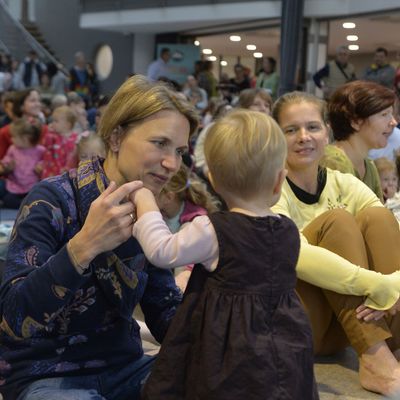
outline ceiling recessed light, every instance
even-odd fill
[[[358,36],[356,35],[349,35],[346,37],[348,41],[356,41],[358,40]]]
[[[256,50],[256,45],[252,44],[248,44],[246,47],[246,49],[252,51]]]
[[[351,44],[353,45],[349,45],[348,48],[348,49],[352,51],[356,51],[359,50],[359,45]]]
[[[256,58],[262,58],[263,57],[263,53],[259,52],[255,52],[254,54],[253,52],[253,56]]]
[[[356,24],[352,22],[345,22],[342,24],[343,28],[348,29],[354,29],[356,26]]]
[[[231,35],[230,38],[231,41],[237,42],[241,41],[241,37],[237,35]]]
[[[202,50],[203,54],[210,55],[208,54],[212,54],[212,50],[210,49],[206,49],[208,48]]]
[[[227,61],[223,60],[220,62],[221,67],[222,66],[227,66],[228,65]]]
[[[194,43],[195,46],[199,46],[200,44],[201,43],[197,40],[195,40]]]
[[[206,58],[210,61],[216,61],[217,59],[217,57],[215,56],[210,56]]]

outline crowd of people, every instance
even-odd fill
[[[400,392],[400,222],[399,161],[400,146],[398,82],[387,62],[387,50],[378,48],[374,63],[360,81],[348,61],[347,48],[339,48],[335,58],[313,76],[324,98],[296,90],[278,97],[279,80],[276,59],[265,57],[262,70],[253,80],[245,66],[236,64],[233,77],[217,82],[210,61],[199,62],[183,88],[168,79],[169,48],[162,49],[159,59],[149,66],[148,76],[135,75],[126,79],[111,97],[100,95],[93,68],[78,51],[68,77],[41,63],[33,53],[22,64],[13,67],[23,79],[18,83],[11,70],[2,69],[9,90],[3,93],[3,113],[0,131],[0,206],[20,208],[10,240],[0,292],[0,392],[5,400],[195,399],[319,399],[313,371],[314,354],[331,355],[351,345],[358,355],[360,385],[367,390],[390,396]],[[149,330],[161,346],[158,356],[144,355],[135,309],[140,307]],[[64,91],[55,93],[55,81]],[[7,65],[4,54],[0,66]]]

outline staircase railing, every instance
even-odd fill
[[[21,62],[31,49],[32,50],[36,51],[40,59],[44,62],[52,62],[56,64],[58,63],[57,59],[44,48],[24,27],[11,13],[7,5],[4,0],[0,0],[0,48],[13,56],[13,57]]]

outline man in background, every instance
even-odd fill
[[[354,66],[349,61],[349,49],[345,46],[341,46],[337,48],[335,59],[330,61],[313,75],[313,79],[317,87],[323,91],[323,97],[327,100],[338,87],[348,82],[356,79]]]
[[[161,77],[165,78],[169,78],[169,68],[168,63],[171,57],[171,54],[169,48],[162,48],[161,50],[160,57],[149,65],[147,73],[147,78],[151,81],[156,81]]]
[[[369,66],[366,70],[364,75],[364,79],[369,81],[373,81],[386,87],[392,89],[394,85],[394,81],[396,72],[393,66],[390,65],[388,61],[388,50],[382,47],[376,49],[374,57],[374,63]]]

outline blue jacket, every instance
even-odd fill
[[[91,264],[91,273],[84,275],[78,274],[71,262],[66,249],[66,243],[77,233],[81,226],[77,203],[77,196],[72,184],[74,172],[61,175],[38,183],[22,204],[10,242],[4,278],[0,291],[0,391],[6,399],[12,399],[31,382],[48,377],[98,373],[117,365],[123,365],[140,358],[143,354],[138,325],[132,316],[135,306],[140,303],[149,329],[158,341],[163,341],[169,322],[182,298],[170,271],[156,268],[148,264],[137,241],[133,237],[113,251],[121,262],[111,265],[105,253],[97,256]],[[89,199],[89,204],[95,199]]]

